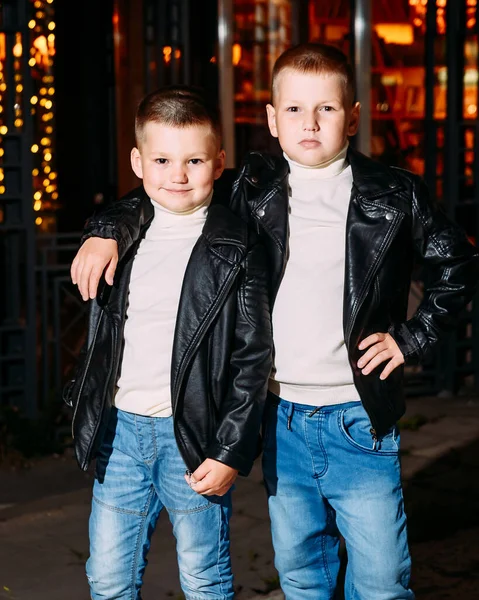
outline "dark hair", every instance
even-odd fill
[[[202,89],[185,85],[171,85],[162,87],[146,95],[141,101],[137,109],[135,120],[135,134],[137,145],[141,143],[145,125],[149,122],[154,122],[180,128],[198,125],[208,125],[221,146],[221,124],[219,110],[214,104],[210,103]]]
[[[340,76],[343,82],[345,90],[345,98],[353,104],[355,97],[355,82],[353,69],[344,53],[339,49],[332,45],[320,43],[304,43],[290,48],[282,53],[275,62],[272,73],[271,94],[271,99],[273,103],[276,91],[278,77],[283,70],[290,69],[303,73],[330,74],[336,74]]]

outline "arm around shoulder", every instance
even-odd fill
[[[85,225],[82,238],[82,243],[92,237],[98,237],[106,239],[114,239],[118,245],[118,252],[120,261],[132,245],[139,237],[142,225],[145,223],[146,218],[144,208],[144,200],[146,195],[141,185],[105,208],[88,219]]]

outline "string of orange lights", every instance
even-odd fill
[[[57,172],[55,166],[55,145],[54,141],[55,121],[55,85],[53,72],[55,51],[55,39],[54,0],[32,0],[32,17],[28,24],[30,34],[27,40],[22,40],[22,33],[16,33],[13,49],[14,91],[11,95],[14,99],[14,117],[13,126],[17,134],[22,131],[28,109],[33,119],[34,142],[31,147],[33,158],[32,176],[33,182],[33,207],[37,214],[35,223],[41,230],[50,231],[55,225],[55,211],[59,206],[57,183]],[[4,154],[3,137],[9,133],[5,118],[6,110],[7,77],[5,73],[6,63],[6,43],[5,34],[0,34],[0,161]],[[31,98],[24,98],[22,62],[26,50],[29,54],[28,63],[34,91]],[[5,194],[5,174],[0,162],[0,194]]]

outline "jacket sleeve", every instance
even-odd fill
[[[425,269],[425,284],[423,298],[414,316],[405,323],[393,325],[389,331],[397,343],[408,364],[420,362],[431,348],[436,344],[443,332],[453,327],[460,313],[472,299],[478,288],[479,276],[479,250],[468,240],[464,231],[446,216],[442,210],[431,202],[425,183],[418,178],[414,183],[413,194],[413,235],[416,252]]]
[[[119,260],[123,258],[128,250],[139,237],[142,226],[145,221],[143,197],[141,190],[142,188],[137,189],[118,200],[112,203],[100,212],[89,218],[86,222],[81,241],[82,245],[89,237],[98,237],[116,240],[118,244]]]
[[[237,469],[243,476],[248,474],[258,453],[259,436],[269,377],[272,366],[272,332],[269,296],[269,284],[265,250],[259,243],[248,252],[237,293],[238,295],[234,347],[230,363],[230,378],[228,394],[221,406],[215,440],[207,452],[207,456]]]

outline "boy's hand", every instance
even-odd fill
[[[118,261],[118,246],[116,241],[112,239],[106,239],[95,237],[91,237],[85,241],[77,253],[73,261],[71,268],[71,277],[73,284],[77,284],[82,297],[85,301],[96,296],[98,285],[104,269],[108,267],[105,273],[105,279],[108,285],[112,286],[116,268]]]
[[[367,375],[383,362],[389,361],[380,375],[380,379],[383,380],[387,378],[393,370],[405,362],[404,357],[393,337],[388,333],[375,333],[362,340],[358,347],[360,351],[369,347],[369,349],[361,358],[358,362],[358,367],[362,370],[362,374]]]
[[[202,495],[215,495],[222,496],[226,494],[236,479],[238,471],[221,462],[208,458],[201,464],[191,476],[185,475],[185,479],[193,490]]]

